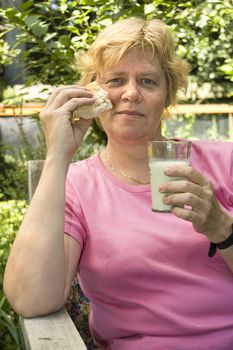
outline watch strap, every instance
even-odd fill
[[[223,241],[218,243],[215,243],[211,242],[210,245],[209,249],[208,254],[209,257],[213,257],[215,255],[217,248],[221,250],[224,249],[225,249],[233,245],[233,226],[232,224],[231,232],[230,236]]]

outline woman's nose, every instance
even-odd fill
[[[142,95],[138,85],[137,82],[127,82],[129,83],[125,84],[123,93],[122,94],[122,99],[124,99],[135,102],[140,102],[142,99]]]

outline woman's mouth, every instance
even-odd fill
[[[117,114],[129,116],[133,116],[137,117],[137,116],[139,117],[144,115],[138,111],[134,110],[120,110],[122,111],[118,111]]]

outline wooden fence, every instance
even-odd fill
[[[228,135],[230,139],[233,139],[233,105],[225,104],[179,104],[175,106],[170,108],[169,109],[169,114],[174,117],[178,115],[196,115],[200,116],[204,115],[208,115],[212,116],[212,123],[214,126],[217,125],[217,121],[218,115],[228,115]],[[35,115],[39,113],[43,107],[43,104],[28,104],[21,106],[8,105],[4,105],[0,104],[0,117],[20,116],[24,117],[25,116],[31,116]]]

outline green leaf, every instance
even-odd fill
[[[33,1],[28,1],[24,2],[21,6],[20,4],[20,7],[19,7],[22,12],[26,11],[27,10],[31,7],[33,6]]]
[[[104,19],[103,19],[98,22],[101,26],[106,27],[111,25],[112,23],[112,19],[110,18],[106,18]]]
[[[15,342],[19,347],[19,342],[18,333],[16,327],[10,317],[7,313],[0,309],[0,324],[4,325],[8,330]]]
[[[37,22],[40,22],[40,16],[36,15],[28,15],[28,16],[24,18],[24,21],[26,25],[30,28],[31,28],[39,23]]]
[[[60,6],[61,12],[63,13],[68,9],[68,5],[66,4],[64,4]]]
[[[146,4],[144,7],[144,11],[145,15],[147,15],[153,13],[155,11],[155,7],[153,3],[151,4]]]
[[[225,64],[218,68],[220,69],[220,70],[224,72],[224,73],[228,75],[232,75],[233,77],[233,61],[232,59],[232,64]]]
[[[46,22],[42,21],[41,22],[41,17],[37,15],[29,15],[23,19],[28,28],[30,28],[32,32],[35,36],[40,37],[46,34],[48,30],[49,25]]]
[[[41,37],[47,33],[48,29],[48,24],[44,23],[46,22],[41,22],[41,23],[33,27],[32,30],[33,34],[34,34],[39,37]]]

